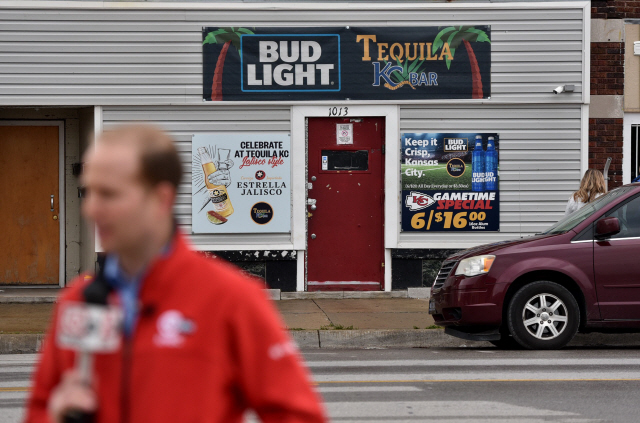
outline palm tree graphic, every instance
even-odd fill
[[[463,43],[466,49],[469,59],[472,71],[472,99],[483,99],[483,89],[481,75],[476,56],[470,43],[473,42],[491,42],[488,36],[484,31],[468,26],[453,27],[453,26],[444,29],[440,31],[434,40],[431,53],[435,55],[436,51],[444,45],[445,41],[449,44],[452,58],[457,48]],[[450,69],[451,60],[447,57],[446,62],[447,68]]]
[[[245,34],[254,34],[253,32],[244,28],[224,27],[226,28],[220,28],[207,34],[202,44],[224,44],[219,54],[214,71],[211,99],[213,101],[220,101],[223,99],[222,88],[222,81],[225,61],[229,46],[233,44],[233,45],[241,55],[240,37]]]

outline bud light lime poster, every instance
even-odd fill
[[[221,133],[196,133],[192,138],[192,234],[231,233],[290,233],[291,203],[290,176],[291,172],[290,153],[290,135],[286,133]]]
[[[499,231],[499,135],[495,133],[402,133],[401,140],[402,231],[425,231],[434,232],[465,231],[488,232]]]

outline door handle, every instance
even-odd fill
[[[50,207],[51,205],[50,211],[54,212],[54,195],[51,195],[50,201],[51,201]]]

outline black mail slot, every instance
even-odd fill
[[[349,151],[341,150],[321,150],[322,162],[321,170],[336,171],[368,171],[368,150]]]

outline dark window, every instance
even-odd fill
[[[638,196],[629,201],[610,212],[605,216],[610,217],[615,217],[619,219],[621,231],[617,234],[611,237],[612,239],[621,238],[640,237],[640,196]]]
[[[322,150],[322,159],[323,163],[322,170],[337,171],[368,171],[368,150],[349,151],[341,150]],[[326,159],[326,167],[324,163]]]
[[[594,225],[592,224],[586,228],[577,236],[571,241],[590,241],[594,239]]]
[[[638,144],[640,140],[639,134],[640,130],[640,125],[632,125],[631,128],[631,180],[635,179],[638,175],[638,167],[640,164],[640,160],[638,160],[638,154],[640,153]]]

